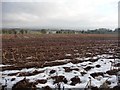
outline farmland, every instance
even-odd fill
[[[117,35],[113,34],[39,34],[25,34],[21,35],[21,34],[16,36],[11,34],[6,34],[2,36],[2,63],[0,67],[2,67],[2,71],[0,73],[2,73],[2,77],[0,81],[3,87],[12,88],[21,88],[19,87],[28,88],[35,88],[33,89],[40,88],[48,89],[55,88],[88,88],[89,86],[88,82],[91,80],[91,85],[90,83],[91,88],[97,89],[101,87],[103,88],[102,86],[106,81],[108,85],[107,89],[108,88],[113,88],[117,87],[117,72],[119,71],[120,63],[119,61],[120,59],[119,55],[120,51],[120,47],[118,47],[118,39]],[[87,85],[88,83],[88,87],[86,87]]]

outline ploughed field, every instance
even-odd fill
[[[120,63],[120,56],[119,58],[120,51],[120,47],[118,47],[118,39],[117,35],[105,34],[51,34],[47,34],[39,35],[30,34],[26,35],[16,35],[18,36],[10,35],[3,35],[2,38],[2,63],[0,67],[2,67],[2,71],[0,73],[3,75],[0,81],[3,87],[12,88],[23,87],[27,87],[32,88],[30,87],[39,88],[43,88],[47,89],[54,88],[87,88],[87,83],[91,80],[91,84],[92,88],[100,88],[105,83],[103,82],[107,82],[109,88],[115,88],[116,85],[117,87],[117,72],[119,71]]]

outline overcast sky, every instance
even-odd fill
[[[81,29],[87,29],[104,28],[108,28],[113,29],[118,27],[118,1],[120,0],[28,0],[25,2],[2,2],[2,21],[3,27],[17,27],[26,28],[24,27],[31,28],[39,28],[43,27],[50,28],[62,28]],[[10,0],[3,0],[6,1],[12,1]],[[23,1],[25,1],[26,0],[21,0]],[[30,1],[32,2],[27,2]]]

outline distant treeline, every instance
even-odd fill
[[[20,29],[2,29],[2,32],[0,33],[5,34],[27,34],[28,32],[28,30]]]
[[[98,29],[92,30],[83,31],[85,30],[79,32],[83,33],[94,34],[109,34],[116,33],[120,32],[120,28],[116,28],[115,30],[105,29],[106,28],[102,28]]]
[[[55,32],[58,33],[77,33],[90,34],[111,34],[120,32],[120,27],[119,29],[117,28],[114,30],[113,30],[102,28],[98,29],[92,30],[85,30],[87,31],[83,30],[78,31],[70,30],[62,30]]]
[[[85,30],[87,31],[83,30],[70,30],[66,29],[68,30],[63,29],[59,30],[43,29],[38,30],[24,29],[2,29],[2,31],[0,33],[5,34],[27,34],[35,32],[37,33],[44,34],[77,34],[81,33],[86,34],[112,34],[120,32],[120,28],[116,28],[115,30],[112,30],[104,28],[98,28],[100,29],[90,30]]]

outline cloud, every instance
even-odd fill
[[[29,0],[32,2],[3,2],[2,5],[3,23],[3,27],[42,27],[40,26],[47,27],[55,27],[68,28],[72,28],[89,29],[98,28],[102,27],[109,28],[113,29],[117,27],[118,13],[118,9],[117,11],[118,5],[118,0],[58,0],[35,0],[33,3],[33,0]],[[13,1],[15,0],[11,0]]]

